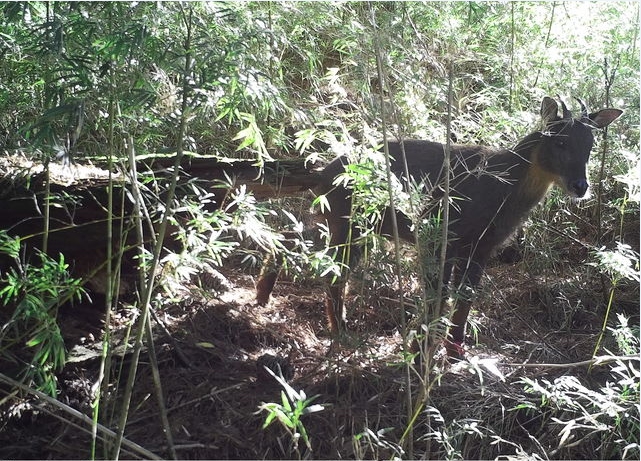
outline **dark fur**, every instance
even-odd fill
[[[493,251],[511,235],[553,184],[562,187],[569,195],[580,198],[587,192],[586,166],[593,143],[592,129],[606,126],[620,116],[621,110],[607,109],[589,115],[585,112],[580,119],[573,119],[562,102],[563,116],[558,116],[558,104],[552,98],[544,98],[541,110],[544,128],[527,136],[512,150],[477,146],[451,145],[450,186],[451,207],[448,231],[449,235],[444,282],[448,283],[453,274],[455,286],[463,285],[473,287],[478,284],[486,264]],[[415,140],[388,143],[392,170],[403,182],[405,169],[403,162],[404,154],[413,180],[424,184],[423,192],[435,200],[441,199],[444,174],[444,145],[434,142]],[[326,195],[330,209],[323,213],[331,233],[330,244],[338,249],[337,258],[345,262],[349,253],[349,264],[352,268],[356,264],[360,251],[347,243],[348,235],[354,242],[358,235],[355,226],[350,233],[351,191],[343,187],[332,185],[336,176],[345,171],[345,157],[340,157],[327,165],[323,172],[323,181],[315,192]],[[337,332],[344,327],[343,291],[345,279],[330,287],[327,303],[327,313],[332,331]],[[465,332],[465,325],[471,302],[459,301],[452,318],[451,341],[447,352],[451,355],[459,355]],[[400,237],[411,242],[415,241],[410,219],[398,211],[397,218]],[[383,235],[392,235],[389,208],[381,225]]]

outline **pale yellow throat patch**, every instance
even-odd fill
[[[539,167],[536,163],[532,163],[529,168],[525,177],[521,184],[520,192],[522,195],[537,201],[543,198],[553,184],[557,184],[564,188],[562,179],[558,176],[548,172]]]

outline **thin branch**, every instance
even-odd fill
[[[193,9],[190,7],[187,15],[181,6],[186,34],[183,46],[185,53],[185,64],[182,77],[183,85],[180,123],[177,138],[177,146],[173,172],[167,194],[165,210],[163,214],[151,263],[148,274],[147,284],[143,287],[141,312],[139,327],[136,335],[129,375],[123,399],[123,405],[119,427],[118,438],[114,452],[114,458],[117,459],[120,451],[120,442],[123,438],[138,365],[150,309],[151,298],[156,282],[155,276],[159,262],[170,218],[173,212],[172,206],[177,186],[181,162],[184,152],[184,142],[187,124],[188,98],[190,87],[189,83],[192,70],[192,60],[191,49]],[[165,434],[168,440],[172,457],[176,460],[177,456],[174,448],[170,428],[165,424]]]
[[[396,275],[400,285],[402,288],[402,275],[401,248],[396,211],[391,165],[388,143],[384,95],[385,84],[382,60],[381,48],[377,29],[374,9],[371,3],[369,5],[371,17],[372,25],[375,31],[374,45],[376,58],[377,70],[377,75],[380,83],[379,88],[380,107],[382,124],[383,140],[387,186],[389,194],[389,207],[390,211],[395,251],[395,261]],[[406,396],[407,411],[408,417],[411,417],[413,408],[410,373],[410,366],[408,362],[405,368],[405,375],[407,386],[405,394]],[[399,290],[399,300],[401,313],[402,331],[404,335],[407,331],[407,323],[405,313],[403,289]],[[410,436],[407,439],[408,444],[407,451],[409,459],[414,458],[413,451],[413,444],[414,438],[412,434],[413,426],[409,426]],[[403,347],[406,347],[407,341],[403,340]]]
[[[515,367],[540,368],[550,368],[563,369],[589,366],[589,367],[607,364],[612,362],[621,361],[641,361],[641,356],[637,355],[627,355],[623,356],[598,356],[591,359],[578,362],[566,363],[542,363],[538,364],[534,363],[505,363],[504,366]]]

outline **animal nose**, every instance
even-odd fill
[[[586,193],[589,187],[587,180],[583,179],[577,179],[579,180],[575,180],[570,184],[571,192],[574,193],[578,198],[583,197]]]

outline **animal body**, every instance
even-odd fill
[[[571,197],[580,198],[585,196],[589,187],[586,173],[589,156],[594,142],[593,129],[606,127],[623,113],[617,109],[604,109],[590,114],[581,100],[581,116],[575,119],[561,99],[560,106],[553,98],[545,97],[541,105],[542,129],[526,136],[512,150],[472,145],[451,145],[450,150],[450,165],[444,165],[445,145],[434,142],[418,140],[388,143],[392,172],[404,182],[405,161],[412,181],[422,184],[423,191],[434,201],[441,197],[445,175],[449,169],[451,199],[445,267],[443,281],[445,286],[474,288],[478,284],[491,254],[513,233],[535,205],[539,203],[553,184],[559,186]],[[350,217],[352,206],[350,189],[334,184],[336,176],[344,172],[347,160],[340,156],[325,167],[316,193],[325,194],[329,208],[322,212],[330,232],[330,245],[336,248],[336,258],[352,267],[357,263],[360,252],[354,243],[359,234]],[[457,301],[451,321],[450,338],[445,344],[449,356],[458,357],[462,355],[466,321],[472,300],[464,297]],[[343,300],[344,286],[347,276],[328,288],[326,311],[331,331],[337,333],[345,327],[345,312]],[[257,300],[265,302],[277,277],[272,273],[263,274],[257,286]],[[401,212],[396,212],[399,236],[406,241],[414,242],[411,220]],[[380,224],[382,235],[392,235],[391,211],[387,209]]]

